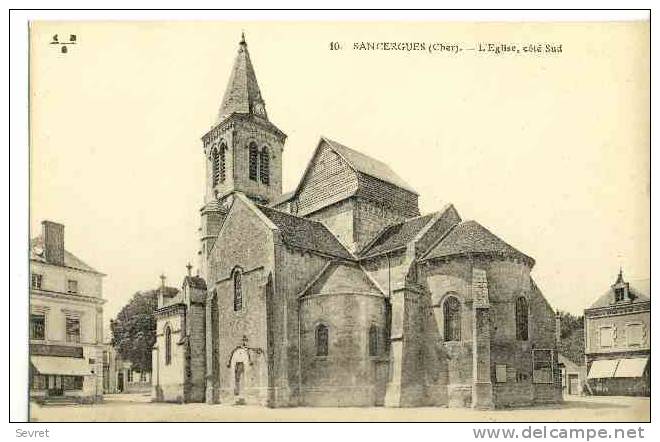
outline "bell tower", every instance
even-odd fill
[[[286,135],[269,120],[248,50],[244,34],[242,34],[237,53],[215,124],[207,133],[202,136],[203,150],[206,160],[206,179],[204,205],[201,209],[201,223],[200,234],[201,238],[200,261],[201,276],[206,279],[206,263],[209,250],[219,230],[229,205],[230,193],[238,191],[260,204],[269,204],[282,193],[282,154]]]

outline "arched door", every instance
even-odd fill
[[[244,382],[244,362],[236,362],[234,372],[234,395],[239,397],[243,396]]]

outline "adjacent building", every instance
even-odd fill
[[[559,353],[558,361],[561,375],[562,389],[564,395],[572,396],[583,395],[586,378],[586,368],[583,361],[576,361],[561,353]]]
[[[157,322],[156,339],[152,354],[152,398],[156,401],[183,402],[204,402],[206,383],[205,375],[206,357],[206,283],[201,277],[191,275],[192,266],[188,264],[188,276],[185,277],[180,291],[165,286],[165,277],[161,276],[162,282],[158,297],[158,308],[155,313]]]
[[[37,400],[93,402],[103,398],[103,311],[102,282],[104,274],[96,270],[65,249],[64,225],[49,221],[42,221],[42,234],[30,241],[30,303],[29,326],[30,354],[30,396]]]
[[[302,406],[442,406],[488,408],[561,401],[561,384],[555,336],[555,314],[531,275],[535,260],[513,247],[476,221],[464,220],[451,204],[434,213],[420,214],[417,192],[386,164],[324,136],[320,139],[296,189],[282,194],[282,162],[286,134],[269,120],[246,44],[242,38],[215,125],[202,138],[206,180],[200,230],[199,276],[186,276],[180,297],[159,303],[152,379],[155,400],[238,404],[245,403],[277,407]]]
[[[150,393],[152,388],[151,381],[151,372],[137,369],[130,361],[124,361],[111,344],[107,343],[103,354],[103,390],[105,394],[120,393]]]
[[[650,279],[629,282],[625,281],[621,270],[613,285],[593,304],[584,312],[585,322],[585,361],[588,369],[587,386],[590,394],[599,395],[623,395],[650,396]]]

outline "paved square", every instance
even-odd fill
[[[110,422],[133,421],[149,422],[180,421],[236,422],[243,421],[371,421],[386,422],[390,421],[487,422],[613,422],[647,422],[650,418],[650,398],[626,397],[573,397],[558,405],[487,411],[453,408],[387,408],[381,407],[359,408],[287,408],[273,409],[251,406],[233,406],[225,405],[152,403],[147,395],[106,395],[105,403],[98,405],[48,406],[31,405],[32,421],[45,422],[86,422],[91,421]]]

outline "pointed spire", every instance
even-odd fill
[[[268,120],[265,107],[250,58],[244,32],[242,32],[238,50],[231,73],[218,115],[218,122],[222,121],[233,113],[252,114]]]
[[[615,285],[618,284],[624,283],[624,282],[622,274],[622,267],[620,267],[620,270],[617,279],[615,283]]]

